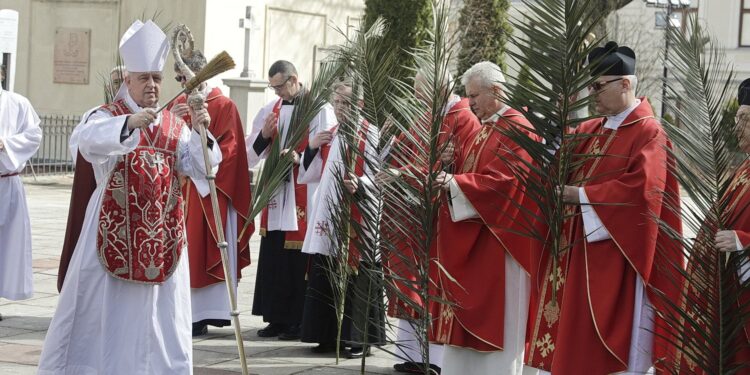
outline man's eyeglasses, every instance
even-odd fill
[[[278,91],[279,90],[290,80],[292,76],[288,76],[281,84],[275,85],[271,85],[269,82],[268,88],[272,88],[274,91]]]
[[[186,77],[183,75],[177,75],[176,77],[175,75],[175,80],[178,82],[183,83],[181,82],[186,82]]]
[[[590,88],[596,91],[600,91],[601,90],[608,84],[617,81],[624,79],[621,77],[619,78],[613,79],[608,81],[600,82],[594,82],[589,85]]]

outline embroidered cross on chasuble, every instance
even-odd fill
[[[99,218],[97,244],[99,260],[109,274],[116,278],[137,283],[158,284],[168,279],[174,271],[178,263],[185,240],[182,195],[175,169],[179,139],[183,125],[167,111],[163,111],[161,125],[155,128],[153,132],[141,131],[140,143],[133,151],[120,157],[106,184]],[[120,101],[101,108],[116,116],[131,114],[130,110]]]

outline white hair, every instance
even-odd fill
[[[453,74],[450,72],[446,70],[442,78],[444,79],[439,83],[446,86],[450,86],[453,82]],[[420,71],[416,71],[418,72],[414,75],[414,80],[416,81],[420,81],[425,82],[427,79],[424,72]]]
[[[465,86],[472,79],[476,79],[483,85],[489,88],[495,86],[502,88],[505,81],[505,78],[500,67],[494,63],[487,61],[484,61],[477,63],[471,67],[462,75],[461,80],[462,85]]]
[[[638,80],[636,76],[634,75],[626,75],[622,77],[627,80],[629,81],[631,85],[631,90],[634,92],[632,93],[636,93],[637,86],[638,84]]]

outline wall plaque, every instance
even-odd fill
[[[88,84],[89,80],[90,56],[90,29],[64,28],[57,28],[55,35],[53,72],[53,83]]]

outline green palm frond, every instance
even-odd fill
[[[674,264],[659,271],[669,275],[680,292],[680,301],[667,300],[669,308],[662,314],[671,331],[666,338],[675,348],[673,355],[663,360],[671,374],[732,374],[747,368],[747,364],[736,362],[736,353],[748,349],[748,341],[744,330],[750,311],[750,305],[742,297],[749,285],[747,281],[739,280],[738,271],[749,262],[745,254],[727,256],[717,251],[714,236],[718,230],[732,228],[732,213],[748,208],[733,206],[731,198],[731,183],[736,168],[745,156],[736,152],[734,121],[726,121],[725,108],[733,93],[732,81],[734,74],[721,49],[703,28],[696,18],[691,17],[692,33],[688,36],[673,28],[667,32],[674,58],[670,58],[674,79],[667,82],[670,98],[679,98],[679,103],[667,102],[670,111],[676,114],[682,126],[666,123],[665,128],[676,146],[674,154],[677,160],[676,175],[688,199],[681,212],[682,223],[697,237],[682,239],[684,255],[688,260],[687,267],[681,264]]]
[[[293,150],[300,147],[309,134],[308,126],[328,102],[331,92],[331,85],[341,72],[342,66],[334,61],[324,62],[319,72],[307,91],[302,92],[297,100],[295,107],[292,113],[288,130],[279,136],[275,137],[269,147],[269,153],[261,170],[258,182],[252,198],[250,213],[250,217],[256,217],[268,203],[276,191],[283,184],[293,167],[293,161],[290,153],[280,155],[283,149]]]
[[[525,165],[528,170],[518,171],[515,177],[521,181],[527,198],[533,203],[531,208],[518,204],[518,208],[524,214],[519,217],[524,234],[538,241],[551,253],[553,262],[573,245],[565,241],[564,226],[572,213],[566,211],[560,191],[561,186],[580,184],[583,180],[571,181],[571,175],[581,164],[600,155],[583,155],[574,153],[578,145],[591,135],[574,134],[574,129],[581,123],[593,117],[577,117],[578,112],[589,107],[592,99],[586,94],[588,86],[599,77],[591,74],[600,61],[591,61],[584,66],[588,55],[604,38],[588,43],[593,29],[602,21],[603,13],[590,11],[599,3],[595,0],[542,0],[524,2],[525,10],[522,15],[512,21],[513,28],[521,33],[522,37],[514,37],[512,42],[516,48],[508,52],[517,65],[523,67],[516,75],[515,83],[507,83],[508,93],[507,104],[525,115],[533,127],[532,133],[544,141],[540,143],[517,131],[506,132],[511,139],[530,155],[532,162]],[[556,278],[557,267],[553,266]]]

